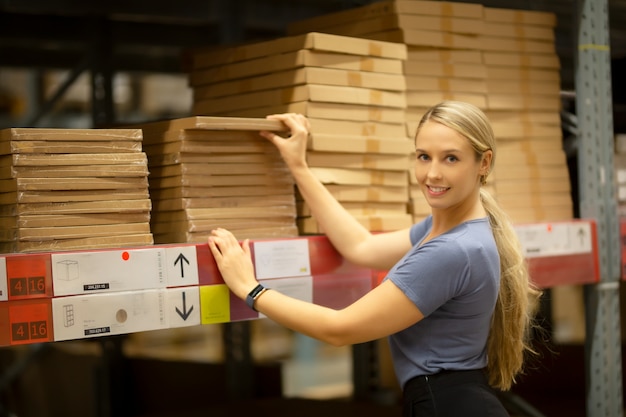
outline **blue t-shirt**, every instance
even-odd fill
[[[414,246],[388,273],[387,278],[400,288],[425,316],[421,321],[389,337],[390,348],[397,377],[402,387],[410,379],[419,375],[429,375],[445,370],[467,370],[484,368],[487,364],[486,345],[492,315],[499,291],[500,273],[499,255],[489,223],[488,218],[472,220],[461,224],[447,232],[421,245],[421,241],[426,237],[432,227],[432,217],[413,226],[410,232],[411,241]]]

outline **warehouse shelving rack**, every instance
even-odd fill
[[[620,260],[624,253],[625,226],[621,225],[621,238],[611,169],[613,165],[611,81],[608,16],[608,0],[577,0],[575,20],[577,24],[575,75],[575,87],[578,128],[578,145],[580,214],[583,219],[592,219],[597,229],[597,269],[579,268],[570,269],[571,263],[557,260],[549,268],[551,278],[554,273],[563,274],[563,283],[574,277],[578,277],[577,283],[585,286],[587,338],[586,343],[586,366],[588,386],[587,413],[589,417],[612,416],[623,416],[622,366],[619,303],[619,286],[624,274],[624,267]],[[58,92],[59,97],[80,73],[88,68],[94,69],[93,116],[95,126],[106,125],[114,119],[111,101],[111,70],[105,53],[96,58],[89,56],[82,64],[78,63],[72,75]],[[366,346],[357,346],[355,350],[355,372],[355,393],[357,397],[370,391],[373,386],[371,377],[376,371],[372,351]],[[234,373],[246,370],[246,346],[249,341],[246,330],[246,322],[229,323],[225,341],[240,352],[235,355],[242,362],[230,362]],[[106,36],[96,38],[100,49],[105,52],[111,47]],[[99,32],[108,33],[106,28]]]

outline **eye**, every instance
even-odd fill
[[[456,156],[452,155],[448,155],[446,158],[447,161],[451,163],[454,162],[458,161],[458,158]]]
[[[417,154],[417,160],[424,161],[430,160],[427,154],[421,153],[422,154]]]

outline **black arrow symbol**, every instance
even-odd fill
[[[585,241],[586,234],[584,229],[580,228],[578,232],[578,235],[580,239],[580,242],[581,244],[584,243],[584,239]]]
[[[181,278],[184,278],[184,265],[183,261],[189,265],[189,262],[187,258],[181,253],[180,253],[176,259],[174,263],[175,266],[178,263],[180,263],[181,274]]]
[[[186,321],[186,320],[189,316],[193,310],[193,305],[187,312],[186,303],[186,293],[182,292],[183,312],[181,312],[176,306],[176,311],[183,320]]]

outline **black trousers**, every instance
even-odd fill
[[[403,391],[403,417],[509,417],[508,413],[498,398],[494,390],[488,385],[486,376],[483,370],[474,370],[470,371],[446,371],[433,375],[415,377],[407,382]]]

